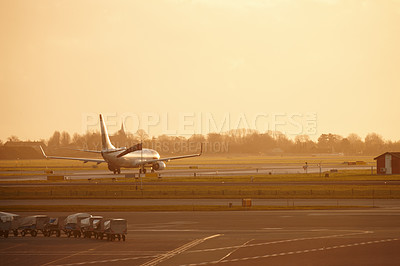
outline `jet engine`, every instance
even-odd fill
[[[157,162],[152,165],[153,170],[162,170],[166,168],[166,164],[164,162],[160,161]]]
[[[116,167],[114,165],[108,164],[108,169],[111,171],[115,171]]]

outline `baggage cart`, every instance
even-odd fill
[[[48,223],[49,217],[46,215],[35,215],[33,216],[29,216],[21,218],[19,224],[19,228],[17,229],[21,230],[21,235],[24,236],[29,233],[32,237],[36,237],[39,231],[40,232],[44,235],[44,228],[47,223]]]
[[[4,212],[0,212],[0,236],[5,236],[3,237],[8,238],[10,232],[13,232],[14,236],[17,236],[18,234],[18,221],[20,217],[19,215],[11,213]]]
[[[91,217],[91,214],[85,213],[76,213],[70,215],[66,217],[63,224],[64,224],[63,229],[64,233],[69,237],[74,236],[75,238],[80,237],[81,237],[81,220]]]
[[[108,241],[113,241],[116,239],[125,241],[126,240],[127,230],[127,220],[123,219],[108,219],[104,221],[103,222],[103,231],[101,237],[106,236]]]
[[[63,221],[64,221],[66,217],[58,217],[60,218],[51,217],[46,225],[45,224],[44,231],[44,235],[48,237],[49,237],[53,234],[57,235],[56,236],[56,237],[60,237],[63,226]]]
[[[96,231],[100,224],[103,218],[102,216],[92,216],[85,219],[81,220],[81,231],[84,237],[87,238],[91,238],[93,235],[96,239],[97,237]]]

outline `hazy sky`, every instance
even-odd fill
[[[304,129],[308,114],[313,114],[316,125],[312,138],[323,133],[335,133],[345,136],[353,132],[363,137],[370,132],[377,132],[387,139],[400,140],[400,1],[388,0],[363,1],[337,0],[212,0],[104,1],[96,0],[40,1],[5,1],[0,1],[0,82],[1,94],[0,117],[1,128],[0,139],[4,141],[11,135],[33,140],[50,137],[54,130],[83,133],[87,124],[94,125],[88,117],[97,113],[115,114],[109,132],[114,132],[124,116],[128,131],[135,131],[143,117],[150,117],[156,125],[149,128],[151,136],[174,132],[189,133],[191,129],[201,127],[200,132],[205,134],[206,126],[196,122],[213,118],[217,128],[224,130],[253,124],[261,131],[271,128],[271,121],[279,114],[278,124],[288,123]],[[276,129],[289,131],[290,125],[279,125]],[[231,121],[229,125],[221,125],[227,116]],[[165,116],[169,122],[165,125]]]

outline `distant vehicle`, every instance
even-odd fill
[[[75,238],[80,237],[81,237],[81,220],[91,217],[93,215],[86,213],[77,213],[69,215],[65,218],[64,222],[64,226],[63,230],[68,237],[74,236]]]
[[[33,216],[29,216],[21,218],[19,224],[19,230],[21,230],[21,235],[24,236],[29,233],[32,237],[36,237],[38,233],[39,232],[40,232],[44,235],[46,234],[45,227],[49,220],[49,217],[46,215],[35,215]]]
[[[85,219],[81,220],[81,231],[84,237],[86,238],[90,238],[93,236],[97,238],[96,233],[96,231],[101,222],[103,218],[102,216],[92,216]]]
[[[103,163],[108,163],[108,169],[115,174],[121,174],[121,168],[139,168],[139,174],[146,173],[146,166],[150,166],[152,172],[165,169],[166,167],[166,162],[173,160],[201,156],[203,148],[202,144],[200,153],[173,157],[161,158],[158,152],[152,149],[142,148],[142,143],[140,143],[128,148],[115,148],[111,143],[102,115],[100,114],[100,120],[102,144],[102,151],[82,150],[81,151],[98,153],[102,155],[103,159],[80,158],[52,156],[47,156],[41,147],[40,147],[44,157],[48,159],[59,159],[76,160],[85,162],[94,162],[98,164]]]
[[[117,239],[125,241],[126,240],[127,230],[127,220],[123,219],[105,219],[101,222],[99,230],[97,233],[96,238],[103,239],[103,237],[107,237],[108,242],[109,241],[113,241]]]
[[[10,232],[13,232],[14,236],[18,236],[19,219],[21,218],[19,215],[11,213],[4,212],[0,212],[0,236],[4,236],[6,238],[8,237]]]
[[[57,235],[56,236],[56,237],[60,237],[61,235],[61,230],[62,230],[65,217],[56,218],[52,217],[50,217],[48,222],[44,227],[44,235],[48,237],[49,237],[53,234]]]

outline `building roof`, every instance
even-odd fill
[[[400,159],[400,152],[386,152],[374,158],[374,160],[377,160],[378,158],[387,154],[390,154],[395,157]]]
[[[41,141],[8,141],[3,145],[6,146],[13,147],[30,146],[40,146],[45,147],[44,143]]]

